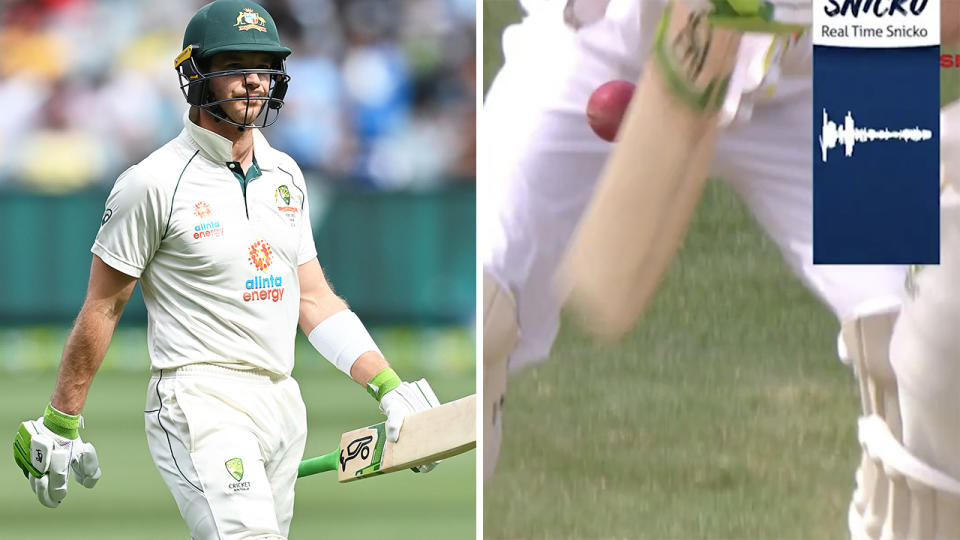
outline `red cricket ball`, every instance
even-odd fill
[[[609,142],[614,141],[623,117],[635,89],[635,85],[631,82],[620,80],[613,80],[603,84],[593,91],[587,103],[586,113],[588,122],[593,131],[601,138]]]

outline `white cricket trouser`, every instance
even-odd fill
[[[919,458],[960,481],[960,368],[960,260],[960,193],[951,187],[944,193],[941,209],[941,264],[925,267],[911,277],[912,284],[905,298],[891,344],[891,362],[899,385],[904,444]]]
[[[486,167],[480,189],[479,225],[483,233],[482,260],[485,270],[515,293],[521,338],[510,360],[511,371],[547,357],[559,327],[559,302],[553,290],[554,273],[612,146],[591,133],[585,117],[585,105],[593,89],[611,79],[638,80],[660,14],[651,11],[640,14],[638,0],[612,0],[602,20],[576,31],[563,24],[563,2],[525,2],[532,11],[522,23],[509,27],[502,36],[506,61],[487,94],[483,118],[482,161]],[[813,266],[812,261],[812,92],[809,50],[784,54],[781,78],[771,96],[756,100],[749,122],[725,127],[718,139],[711,175],[726,181],[747,204],[764,231],[774,240],[792,271],[842,319],[863,302],[876,297],[900,296],[905,268],[885,266]],[[645,11],[655,2],[643,2]],[[657,126],[668,134],[670,126]]]
[[[241,370],[205,364],[154,372],[147,390],[145,416],[147,440],[154,462],[173,495],[194,540],[229,539],[278,539],[287,537],[294,509],[294,487],[306,437],[306,414],[299,387],[295,379],[259,370]]]
[[[851,535],[853,539],[960,539],[960,424],[956,421],[960,410],[960,363],[960,335],[957,331],[957,322],[960,318],[960,283],[956,280],[960,265],[960,195],[950,186],[941,197],[941,264],[924,267],[909,276],[900,312],[889,339],[889,357],[875,357],[873,361],[859,362],[866,414],[860,419],[858,433],[864,452],[857,478],[858,484],[848,516]],[[865,348],[877,352],[883,345],[876,341]]]

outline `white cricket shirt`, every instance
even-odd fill
[[[288,376],[293,368],[300,295],[297,267],[316,257],[304,180],[298,165],[287,155],[272,148],[258,130],[254,130],[254,163],[244,176],[238,163],[232,161],[232,142],[195,124],[184,115],[185,129],[177,137],[119,176],[107,200],[105,212],[92,252],[113,268],[139,279],[148,313],[148,345],[152,370],[165,369],[198,363],[214,363],[236,367],[256,367]]]

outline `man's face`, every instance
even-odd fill
[[[247,97],[265,97],[269,94],[270,75],[262,73],[244,75],[237,74],[215,77],[210,80],[210,88],[215,100],[238,98],[244,99],[222,103],[221,107],[229,119],[240,124],[249,124],[256,118],[266,103],[266,100],[246,100]],[[225,52],[212,55],[209,72],[244,69],[270,69],[272,57],[267,53],[249,52]]]

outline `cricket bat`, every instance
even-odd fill
[[[344,483],[407,469],[467,452],[476,447],[476,394],[471,395],[406,417],[401,428],[398,441],[393,443],[387,441],[384,422],[343,433],[338,449],[325,455],[301,461],[298,472],[298,478],[328,471],[337,470],[339,482]]]
[[[604,168],[596,190],[583,215],[558,272],[558,289],[584,327],[598,338],[615,339],[627,332],[641,315],[679,247],[700,195],[707,176],[717,132],[718,115],[735,64],[741,32],[712,26],[706,13],[690,11],[682,2],[671,2],[665,9],[655,43],[655,51],[644,70],[620,128],[618,140]]]

